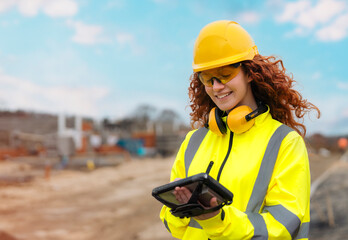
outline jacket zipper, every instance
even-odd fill
[[[222,171],[229,156],[232,148],[233,138],[233,134],[234,136],[233,132],[230,132],[229,145],[227,153],[223,162],[220,167],[217,178],[217,181],[219,181],[221,176]]]

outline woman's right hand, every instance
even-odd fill
[[[192,194],[189,189],[188,189],[185,187],[175,187],[174,192],[173,192],[175,196],[177,201],[178,201],[182,204],[188,203],[189,199],[191,198]]]
[[[173,192],[173,193],[175,196],[177,201],[178,201],[182,204],[184,204],[188,202],[191,197],[192,193],[191,194],[190,190],[185,187],[176,187]],[[176,181],[181,180],[181,178],[177,178],[173,180]]]

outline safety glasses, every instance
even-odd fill
[[[200,80],[205,86],[212,87],[214,83],[214,80],[216,80],[222,83],[222,84],[226,84],[227,83],[235,77],[236,77],[240,70],[241,62],[222,67],[216,69],[203,71],[198,73],[198,77]]]

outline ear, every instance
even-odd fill
[[[242,68],[241,71],[243,75],[245,80],[246,80],[247,83],[250,83],[253,79],[248,75],[250,74],[247,74],[245,70]]]
[[[247,77],[247,82],[249,83],[254,80],[249,76],[245,76]]]

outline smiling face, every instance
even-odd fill
[[[205,86],[205,90],[212,100],[222,111],[226,111],[228,112],[237,106],[246,105],[252,108],[253,110],[257,108],[257,105],[250,86],[251,79],[246,76],[242,69],[234,78],[225,84],[221,83],[221,82],[214,78],[212,87]],[[218,76],[222,68],[216,68],[214,69],[207,70],[203,72],[212,76]]]

